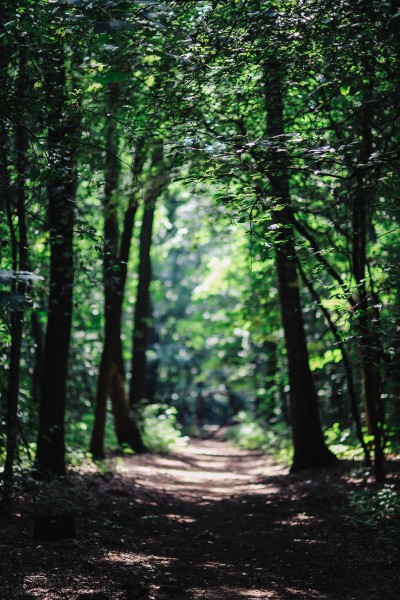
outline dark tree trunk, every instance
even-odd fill
[[[108,395],[111,389],[112,401],[116,403],[113,407],[113,412],[118,440],[122,443],[128,443],[135,452],[142,452],[146,450],[141,438],[139,429],[131,414],[127,411],[125,402],[121,400],[122,396],[121,389],[123,374],[118,368],[120,364],[120,353],[122,306],[125,288],[131,243],[137,208],[137,194],[135,188],[125,213],[124,222],[122,234],[116,274],[113,283],[112,292],[106,301],[105,338],[98,377],[95,412],[95,419],[90,446],[90,450],[94,459],[104,459],[104,438]],[[137,144],[133,175],[135,180],[142,170],[145,158],[143,141]],[[105,286],[107,296],[108,295],[107,286]]]
[[[325,444],[319,416],[317,396],[309,366],[309,359],[301,305],[294,234],[293,229],[294,217],[291,203],[286,159],[281,151],[275,154],[276,165],[272,165],[269,180],[274,203],[272,214],[275,223],[278,227],[276,243],[276,262],[281,313],[286,345],[289,375],[291,418],[294,452],[292,468],[293,472],[309,468],[333,465],[337,459],[328,449]],[[282,149],[284,133],[282,79],[281,67],[276,61],[272,61],[265,66],[265,101],[267,116],[267,136]]]
[[[15,317],[15,313],[11,314],[11,336],[10,367],[7,379],[4,383],[6,402],[6,462],[8,462],[3,473],[3,498],[8,501],[12,494],[13,480],[13,465],[15,456],[17,422],[13,422],[13,407],[15,395],[14,383],[19,376],[15,369],[19,367],[19,357],[13,358],[15,354],[15,344],[16,338],[13,324]],[[5,212],[11,240],[11,261],[13,272],[18,270],[18,242],[15,231],[11,198],[11,192],[9,158],[10,145],[9,134],[7,127],[7,114],[2,109],[0,123],[0,159],[1,163],[0,176],[0,209]],[[0,85],[7,103],[8,97],[8,69],[9,55],[6,44],[0,43]],[[11,293],[16,292],[16,283],[12,280]]]
[[[372,309],[369,302],[366,282],[367,274],[366,270],[367,252],[367,217],[370,205],[370,184],[362,167],[359,166],[356,179],[357,184],[354,196],[352,215],[352,229],[353,233],[352,248],[352,267],[354,279],[357,287],[358,305],[355,311],[362,366],[363,382],[365,400],[367,427],[374,437],[374,467],[376,480],[380,482],[385,480],[382,423],[380,418],[381,408],[381,396],[382,382],[379,367],[380,361],[379,342],[373,329],[370,317]],[[362,144],[360,161],[362,165],[367,163],[373,150],[371,125],[372,117],[369,107],[369,102],[372,95],[372,87],[365,98],[362,126]]]
[[[146,383],[146,390],[148,402],[152,405],[155,401],[158,381],[159,367],[159,359],[156,350],[156,345],[159,341],[159,337],[156,324],[153,317],[153,305],[150,295],[149,304],[149,309],[150,325],[147,338],[148,340],[148,346],[152,348],[155,354],[147,364]]]
[[[199,391],[196,397],[195,404],[195,411],[194,424],[197,429],[202,429],[205,419],[206,410],[205,397],[202,391]]]
[[[31,334],[34,341],[34,350],[32,371],[31,384],[31,389],[32,401],[29,408],[29,418],[28,425],[31,430],[34,428],[36,417],[40,403],[40,392],[41,372],[43,359],[44,339],[42,328],[38,314],[32,310],[31,317]]]
[[[147,399],[147,362],[146,353],[148,342],[148,335],[150,315],[150,294],[151,272],[151,260],[150,253],[152,237],[152,232],[155,210],[155,203],[151,202],[144,206],[144,210],[140,238],[140,249],[139,268],[138,273],[139,277],[135,310],[134,331],[132,354],[132,375],[130,397],[132,406],[137,406],[141,400]]]
[[[77,179],[75,167],[76,143],[79,121],[77,113],[73,113],[68,103],[66,84],[65,56],[63,46],[59,42],[51,48],[46,75],[47,99],[49,108],[48,121],[48,148],[50,171],[47,181],[48,211],[48,224],[50,235],[50,269],[48,318],[46,327],[41,387],[38,435],[36,461],[38,468],[59,475],[65,474],[65,459],[64,426],[66,395],[66,387],[73,303],[73,232]]]
[[[270,340],[263,343],[263,353],[265,357],[262,361],[262,377],[261,382],[257,383],[265,391],[261,396],[257,396],[255,404],[257,418],[258,417],[268,422],[275,417],[276,401],[276,387],[278,370],[277,357],[277,346],[276,342]],[[274,389],[273,393],[271,393],[271,387]]]
[[[125,379],[123,374],[123,370],[119,367],[117,362],[113,362],[113,369],[110,386],[110,394],[112,402],[112,409],[117,439],[120,445],[127,445],[134,451],[139,453],[146,452],[147,449],[143,442],[137,419],[132,417],[132,414],[128,396],[126,392]]]
[[[0,178],[0,212],[7,212],[7,199],[10,206],[10,186],[9,161],[9,150],[8,113],[9,95],[8,91],[9,83],[9,76],[8,72],[10,59],[10,47],[5,36],[2,36],[0,43],[0,88],[2,91],[2,102],[0,108],[0,157],[1,161]],[[4,14],[4,19],[10,18],[7,9],[3,6]]]
[[[308,280],[302,268],[300,267],[300,272],[303,282],[308,288],[312,296],[317,303],[324,316],[325,320],[331,331],[335,339],[336,344],[340,350],[342,355],[343,364],[346,376],[348,390],[352,415],[359,441],[364,453],[367,466],[371,466],[371,461],[369,449],[364,440],[362,429],[362,424],[359,410],[355,382],[354,384],[353,372],[348,354],[340,335],[328,311],[323,305],[319,296],[313,286]]]
[[[10,363],[8,375],[7,398],[7,428],[6,457],[3,476],[4,482],[4,498],[12,496],[13,482],[13,473],[18,441],[18,410],[19,398],[21,350],[24,320],[24,311],[23,306],[20,310],[12,309],[11,314],[11,338]],[[23,113],[15,129],[15,161],[17,178],[16,183],[16,214],[18,221],[18,245],[14,250],[14,270],[27,271],[27,248],[28,244],[25,211],[26,198],[25,189],[26,159],[27,139]],[[26,49],[20,46],[17,87],[17,98],[22,102],[25,94],[26,78]],[[25,293],[26,284],[20,280],[13,284],[13,290],[18,296],[23,297]],[[17,237],[14,229],[12,235],[13,242],[17,244]],[[5,177],[8,178],[8,167],[6,162],[2,168],[6,169]],[[9,189],[5,201],[10,202]],[[8,223],[13,230],[12,218]],[[7,210],[10,217],[11,213],[10,205]],[[6,179],[3,183],[8,186]]]
[[[113,308],[113,301],[117,284],[119,268],[119,240],[118,207],[115,195],[118,185],[120,170],[120,160],[118,156],[118,132],[114,116],[120,92],[120,85],[112,83],[108,85],[106,92],[106,110],[108,117],[106,122],[104,134],[105,140],[105,165],[104,169],[105,183],[103,199],[104,228],[103,273],[105,304],[104,310],[106,323],[109,319]]]
[[[132,407],[136,407],[140,401],[147,398],[147,366],[146,353],[148,341],[150,310],[151,258],[150,254],[156,201],[167,182],[167,173],[163,157],[163,151],[161,143],[157,145],[152,157],[152,174],[145,192],[143,217],[140,240],[137,296],[135,310],[132,356],[132,375],[130,391],[130,402]]]

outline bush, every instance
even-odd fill
[[[230,428],[226,434],[226,438],[241,448],[249,450],[259,450],[271,456],[280,463],[290,465],[293,453],[290,433],[287,427],[282,424],[269,425],[260,421],[255,419],[249,412],[241,411],[236,418],[238,423]]]
[[[188,442],[188,438],[181,433],[176,417],[177,413],[176,409],[165,404],[146,404],[140,410],[140,418],[142,425],[142,429],[143,441],[149,450],[159,453],[167,453],[181,448],[186,446]]]
[[[325,430],[324,434],[326,443],[330,450],[340,459],[345,459],[350,460],[364,458],[364,453],[359,441],[355,436],[351,429],[347,428],[343,429],[342,430],[339,423],[334,423],[330,428]]]
[[[378,530],[384,533],[391,530],[396,534],[398,531],[398,521],[400,517],[400,493],[393,484],[384,484],[380,489],[370,488],[359,489],[352,492],[349,496],[349,501],[351,509],[347,518],[355,525],[363,524]]]

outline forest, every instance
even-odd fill
[[[3,0],[0,18],[0,505],[2,578],[0,599],[132,600],[136,598],[296,598],[384,600],[399,599],[400,435],[400,0],[195,0]]]

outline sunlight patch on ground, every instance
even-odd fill
[[[23,589],[34,597],[46,597],[43,595],[48,593],[48,578],[46,575],[39,574],[35,575],[29,575],[24,578]]]
[[[285,592],[288,592],[295,597],[305,598],[316,598],[319,600],[324,600],[325,598],[329,598],[329,597],[319,591],[311,589],[302,589],[290,587],[286,588],[285,587]]]
[[[142,566],[146,568],[153,569],[156,565],[157,567],[164,566],[168,566],[177,560],[176,558],[152,555],[150,560],[148,554],[119,552],[115,551],[110,551],[104,556],[105,560],[113,562],[122,563],[126,565],[140,564]]]
[[[168,472],[161,471],[162,474],[172,479],[186,483],[207,482],[220,482],[225,481],[229,482],[236,481],[248,482],[249,478],[249,475],[244,475],[233,472],[229,473],[226,472],[222,470],[217,472],[203,470],[201,471],[184,471],[172,470]]]
[[[299,513],[293,516],[287,520],[280,521],[280,525],[289,526],[302,526],[307,525],[313,523],[322,523],[322,519],[312,515],[308,515],[304,513]]]
[[[127,458],[118,467],[119,473],[123,476],[127,476],[135,480],[134,486],[150,488],[173,494],[177,492],[182,496],[194,501],[222,499],[249,492],[256,496],[278,495],[281,491],[279,486],[270,482],[273,477],[284,474],[284,470],[280,465],[270,464],[265,456],[249,454],[235,448],[229,448],[225,445],[216,446],[207,441],[195,442],[180,454],[183,458],[176,456],[139,455]],[[221,454],[217,453],[221,449]]]
[[[194,523],[198,520],[191,517],[175,514],[167,514],[166,513],[165,518],[181,523]]]
[[[275,600],[279,600],[284,597],[279,595],[276,592],[272,591],[252,589],[245,589],[229,588],[224,586],[218,589],[212,589],[206,590],[199,588],[192,588],[191,591],[193,598],[214,600],[219,599],[227,599],[232,600],[240,598],[246,598],[249,600],[256,600],[260,599],[267,600],[271,599]]]
[[[39,575],[29,575],[25,577],[25,581],[29,583],[39,583],[43,582],[43,580],[47,581],[47,576],[45,575],[41,575],[37,574]]]
[[[239,597],[248,598],[249,600],[254,599],[279,599],[280,597],[276,592],[263,590],[235,590],[235,595]],[[226,590],[227,594],[230,590]]]
[[[264,493],[271,495],[279,494],[283,491],[282,490],[281,488],[273,485],[267,484],[262,484],[262,486],[258,483],[259,484],[255,484],[251,485],[252,490],[255,488],[260,490]]]

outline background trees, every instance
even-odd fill
[[[175,407],[180,423],[193,432],[202,420],[222,424],[244,408],[266,428],[293,426],[294,469],[334,462],[321,433],[336,422],[343,429],[355,429],[367,455],[373,449],[376,478],[384,479],[384,451],[397,440],[399,378],[398,241],[398,13],[393,5],[360,1],[329,7],[317,0],[303,4],[288,2],[171,2],[41,3],[37,9],[27,0],[5,6],[1,32],[1,175],[2,295],[2,437],[7,439],[5,479],[11,487],[14,458],[20,444],[30,449],[37,435],[36,460],[39,467],[62,475],[65,469],[65,422],[68,447],[86,446],[90,434],[92,455],[104,457],[108,415],[113,415],[118,444],[144,451],[141,400]]]

